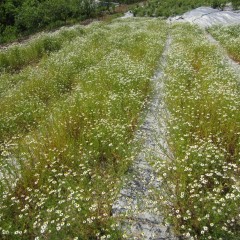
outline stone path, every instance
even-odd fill
[[[157,179],[153,169],[146,160],[147,152],[159,156],[164,156],[164,150],[158,145],[164,146],[167,152],[167,146],[164,137],[165,130],[164,127],[164,122],[159,123],[159,119],[163,120],[164,119],[163,115],[167,114],[162,100],[163,82],[163,72],[162,70],[166,64],[166,58],[171,40],[169,36],[160,63],[160,70],[157,72],[152,80],[155,87],[155,91],[153,97],[150,102],[145,121],[138,132],[136,138],[139,139],[144,139],[144,146],[130,169],[126,180],[117,200],[112,207],[113,216],[118,217],[120,220],[122,229],[126,232],[128,239],[170,240],[177,239],[172,234],[169,227],[163,225],[163,218],[161,214],[158,210],[157,202],[154,199],[154,195],[151,190],[154,188],[160,189],[161,183]]]

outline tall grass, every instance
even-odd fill
[[[28,43],[21,44],[12,46],[0,52],[0,72],[11,72],[18,71],[31,63],[35,63],[39,61],[43,56],[59,50],[70,41],[79,36],[84,35],[84,29],[80,26],[73,29],[65,30],[61,30],[55,33],[47,34],[43,34],[32,40]]]
[[[159,194],[159,199],[164,205],[166,220],[175,226],[176,233],[191,239],[239,239],[239,229],[240,220],[239,216],[240,192],[239,186],[240,128],[240,116],[239,112],[240,102],[238,82],[231,68],[225,65],[222,60],[222,56],[218,53],[217,48],[206,40],[202,31],[194,26],[186,25],[173,25],[172,30],[173,41],[168,59],[168,64],[165,71],[165,101],[169,111],[168,128],[168,137],[169,147],[173,154],[173,159],[164,160],[160,159],[154,159],[154,166],[157,170],[164,189]]]
[[[51,55],[33,70],[24,70],[28,79],[8,92],[4,97],[6,109],[10,105],[8,119],[4,117],[6,124],[9,120],[16,128],[16,134],[2,124],[0,129],[6,133],[1,146],[1,163],[0,232],[1,239],[111,239],[121,239],[121,235],[111,215],[111,205],[117,195],[122,176],[131,162],[134,155],[134,145],[132,141],[135,129],[139,121],[139,115],[151,89],[150,80],[162,52],[166,38],[166,24],[160,20],[141,19],[117,20],[110,24],[95,23],[88,27],[89,33],[85,36],[74,40],[57,53]],[[27,132],[21,130],[26,123],[36,125],[34,129],[29,128]],[[60,94],[62,85],[68,87],[70,81],[71,91],[64,91]],[[17,114],[24,115],[24,121],[16,119]],[[11,115],[12,106],[15,112]],[[39,80],[32,76],[40,76]]]
[[[0,140],[3,141],[3,139],[10,138],[15,135],[30,131],[33,127],[38,125],[38,122],[45,118],[49,111],[51,111],[51,106],[62,98],[66,98],[71,92],[79,79],[79,74],[87,68],[96,65],[108,51],[107,40],[99,49],[100,39],[96,33],[90,32],[85,37],[76,38],[72,45],[67,44],[63,50],[56,54],[51,55],[50,58],[45,58],[35,67],[30,66],[18,74],[8,74],[3,76],[3,83],[7,76],[12,83],[13,87],[3,88],[2,91],[0,113],[1,118],[0,129]],[[107,37],[107,32],[104,32],[102,37]],[[89,54],[92,51],[97,55]]]
[[[240,25],[234,25],[232,26],[216,26],[209,29],[208,30],[213,36],[215,38],[219,41],[228,52],[229,56],[234,60],[240,63],[240,34],[239,36],[240,29]]]

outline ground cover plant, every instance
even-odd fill
[[[239,239],[240,223],[240,212],[239,208],[240,200],[239,178],[240,152],[240,114],[239,75],[238,79],[230,67],[225,65],[223,59],[216,46],[209,43],[203,32],[195,26],[184,24],[178,24],[171,26],[172,42],[165,71],[165,93],[164,98],[169,114],[167,121],[169,147],[172,152],[173,156],[169,156],[168,160],[158,159],[153,159],[154,169],[157,169],[163,189],[159,193],[159,201],[165,206],[159,209],[164,210],[167,221],[174,226],[177,234],[192,239]]]
[[[0,238],[8,240],[51,239],[121,239],[121,234],[117,229],[116,224],[111,216],[111,205],[115,198],[121,185],[120,179],[127,169],[133,158],[136,144],[132,144],[134,132],[140,120],[140,113],[151,90],[150,79],[153,74],[164,47],[167,29],[166,23],[158,19],[146,19],[116,20],[109,24],[95,23],[86,27],[83,35],[75,37],[71,42],[67,42],[58,52],[53,52],[40,60],[38,64],[25,67],[18,73],[7,73],[1,75],[2,79],[10,78],[13,84],[9,88],[1,82],[0,133],[0,154],[1,177],[0,190]]]
[[[45,0],[41,1],[37,0],[3,0],[0,4],[0,43],[12,41],[18,38],[35,32],[44,29],[48,28],[52,28],[64,25],[68,23],[74,22],[95,16],[99,13],[97,9],[97,6],[94,1],[88,0],[90,1],[73,0],[69,1],[65,0]]]
[[[101,59],[108,51],[107,40],[99,49],[99,36],[95,34],[91,28],[85,28],[88,33],[86,37],[81,36],[75,39],[80,49],[79,52],[79,58],[71,54],[71,49],[66,49],[67,44],[58,54],[54,54],[48,58],[47,56],[35,66],[30,65],[18,73],[5,73],[0,76],[1,81],[0,84],[1,106],[0,114],[1,118],[0,136],[1,142],[4,139],[11,139],[13,135],[16,135],[30,131],[32,127],[36,127],[41,119],[45,119],[47,112],[51,111],[51,106],[58,102],[61,98],[65,99],[68,94],[70,94],[77,81],[76,76],[87,67],[91,67],[98,63]],[[92,51],[95,52],[96,56],[88,54]],[[67,53],[66,51],[70,52],[69,57],[66,57]],[[106,32],[102,36],[102,37],[106,36]]]
[[[230,57],[236,61],[240,63],[240,34],[239,36],[240,29],[240,25],[234,25],[232,26],[216,26],[209,29],[208,30],[213,36],[213,37],[217,39],[227,51]]]

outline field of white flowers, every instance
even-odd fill
[[[228,52],[229,56],[234,60],[239,63],[240,63],[240,25],[235,25],[231,26],[219,26],[213,27],[207,30],[213,35],[214,39],[215,38],[221,43],[223,47],[225,47]]]
[[[171,29],[172,43],[168,58],[168,62],[165,72],[165,102],[169,111],[168,128],[168,143],[174,157],[168,160],[154,159],[154,168],[158,170],[159,178],[163,183],[163,190],[159,194],[159,201],[165,205],[165,216],[168,222],[174,225],[176,233],[191,239],[239,239],[240,229],[240,181],[239,177],[240,153],[240,103],[239,84],[240,76],[236,77],[232,69],[224,64],[223,58],[216,47],[208,41],[202,30],[190,25],[176,24]]]
[[[28,43],[0,51],[0,239],[6,240],[113,239],[122,239],[123,234],[118,227],[118,220],[112,216],[112,205],[116,199],[122,184],[122,179],[142,145],[134,140],[135,131],[142,121],[143,111],[152,92],[151,80],[157,67],[169,33],[171,42],[163,77],[164,83],[163,101],[167,111],[166,127],[168,147],[172,154],[167,160],[156,158],[149,159],[153,165],[161,184],[160,192],[153,191],[159,206],[159,211],[163,211],[166,221],[172,225],[176,234],[191,239],[239,239],[240,231],[240,161],[240,106],[239,83],[240,79],[226,63],[215,45],[211,44],[202,30],[187,24],[174,24],[170,26],[160,19],[140,18],[114,20],[110,23],[94,23],[86,27],[79,26],[68,30],[62,30],[52,35],[42,35]],[[240,61],[239,42],[239,26],[231,27],[216,27],[209,30],[225,47],[232,58]]]
[[[120,180],[134,157],[136,145],[132,144],[134,131],[140,120],[140,114],[151,91],[150,81],[163,50],[166,38],[167,24],[159,19],[147,19],[115,20],[111,24],[95,23],[86,27],[60,33],[55,36],[45,36],[41,39],[34,40],[30,45],[16,47],[0,54],[0,97],[0,170],[0,238],[8,240],[51,239],[120,239],[121,235],[111,216],[111,205],[116,197],[121,182]],[[37,54],[42,39],[45,44],[40,48],[42,52]],[[15,57],[20,54],[21,60]]]

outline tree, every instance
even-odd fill
[[[238,9],[240,6],[240,0],[232,0],[233,7],[234,9]]]
[[[16,25],[18,29],[20,32],[23,31],[31,32],[38,28],[40,28],[43,26],[42,21],[43,17],[43,13],[41,11],[40,5],[39,1],[35,0],[25,0],[25,1],[19,9],[16,18]]]

